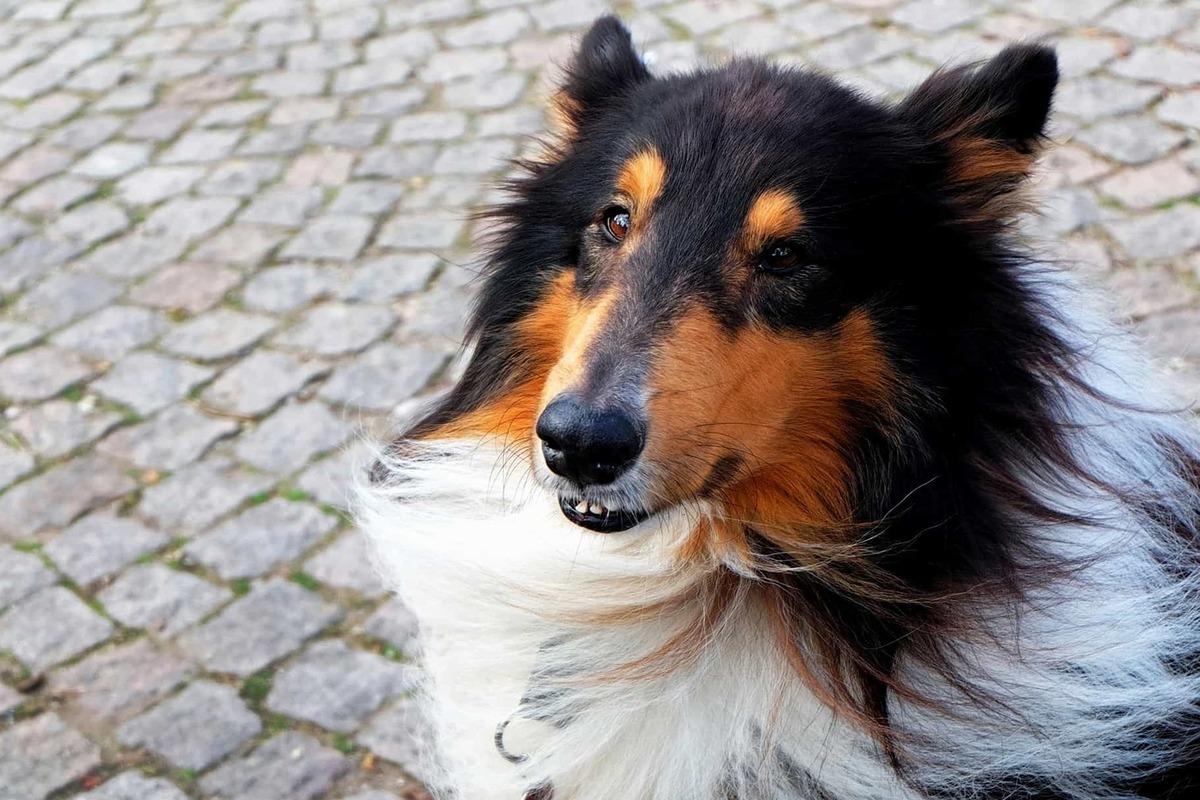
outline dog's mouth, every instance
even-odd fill
[[[617,533],[631,529],[650,517],[651,513],[644,508],[634,509],[615,509],[592,502],[582,498],[559,495],[559,504],[563,515],[571,522],[590,531],[601,533]]]

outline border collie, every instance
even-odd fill
[[[1193,418],[1157,387],[1143,357],[1065,273],[1032,258],[1015,231],[1024,183],[1041,149],[1058,73],[1052,49],[1012,45],[984,64],[939,71],[895,106],[868,99],[819,74],[746,60],[682,76],[652,77],[616,18],[603,17],[583,39],[553,104],[560,131],[510,188],[470,332],[473,354],[454,390],[381,453],[357,509],[384,573],[420,619],[438,796],[468,800],[887,800],[907,798],[1102,800],[1200,796],[1191,776],[1200,760],[1200,450]]]

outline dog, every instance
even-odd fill
[[[1026,181],[1042,149],[1058,73],[1052,48],[1013,44],[985,63],[939,71],[895,105],[868,99],[818,73],[746,59],[685,75],[652,77],[617,18],[602,17],[582,39],[552,105],[558,131],[510,188],[469,332],[472,352],[454,389],[381,452],[357,506],[381,570],[420,620],[433,760],[425,773],[438,796],[468,800],[882,800],[922,798],[1059,800],[1194,797],[1200,750],[1200,447],[1193,419],[1155,380],[1137,346],[1066,272],[1031,256],[1018,231]]]

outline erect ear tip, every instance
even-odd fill
[[[597,18],[582,39],[579,45],[577,59],[587,66],[597,67],[604,64],[617,63],[637,58],[631,35],[629,31],[617,16],[609,14]]]
[[[554,101],[555,113],[564,131],[571,132],[579,128],[585,119],[613,103],[632,87],[650,79],[650,74],[635,48],[629,31],[615,15],[604,15],[597,19],[583,37],[573,58],[567,69],[564,82]]]
[[[1011,77],[1045,82],[1056,83],[1058,78],[1058,60],[1055,50],[1047,45],[1032,43],[1022,43],[1007,46],[989,62],[988,69]]]
[[[1051,107],[1053,95],[1059,79],[1057,55],[1051,47],[1038,44],[1009,45],[983,67],[978,77],[981,84],[997,97],[1006,97],[1009,101],[1006,134],[1015,140],[1034,140],[1043,133]]]
[[[1007,143],[1023,151],[1031,150],[1044,133],[1059,75],[1056,54],[1052,48],[1038,44],[1018,44],[1009,46],[981,65],[960,67],[936,72],[900,105],[901,111],[937,135],[971,133]]]
[[[628,30],[616,14],[605,14],[595,20],[584,37],[584,41],[603,41],[613,37],[629,39],[630,35]]]

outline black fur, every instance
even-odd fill
[[[610,16],[595,23],[568,70],[561,104],[574,127],[569,139],[512,185],[514,199],[495,213],[503,223],[470,330],[478,348],[463,378],[445,401],[408,434],[419,436],[505,393],[533,370],[512,330],[536,305],[551,280],[570,269],[584,294],[605,287],[606,245],[595,228],[622,163],[641,148],[651,144],[667,163],[670,177],[655,206],[655,222],[636,254],[638,310],[606,346],[616,358],[644,351],[687,302],[703,301],[730,330],[759,320],[773,327],[821,337],[855,308],[868,312],[903,383],[902,426],[869,429],[857,444],[855,500],[859,523],[884,535],[873,538],[871,569],[885,572],[910,600],[889,605],[852,596],[830,583],[798,581],[788,599],[788,614],[813,619],[837,645],[834,667],[855,677],[849,688],[831,687],[881,730],[903,774],[903,745],[886,739],[892,667],[899,646],[935,668],[945,660],[933,633],[962,625],[939,599],[966,588],[1018,596],[1026,579],[1015,564],[1037,559],[1017,518],[1054,522],[1064,517],[1024,490],[1016,474],[1077,472],[1054,420],[1060,387],[1075,381],[1074,353],[1047,327],[1056,311],[1039,303],[1015,277],[1023,257],[1012,242],[1006,200],[1022,176],[1008,171],[957,187],[964,136],[1031,157],[1041,142],[1057,78],[1055,55],[1044,46],[1012,46],[981,67],[939,72],[897,107],[871,101],[819,74],[742,60],[717,70],[664,78],[651,78],[619,22]],[[805,268],[788,277],[757,275],[743,294],[732,297],[718,268],[755,195],[775,186],[800,196],[806,217],[802,241]],[[1186,776],[1148,779],[1140,789],[1146,797],[1183,797]],[[1053,789],[1009,777],[999,797],[1054,798]],[[785,558],[759,541],[764,558]]]

